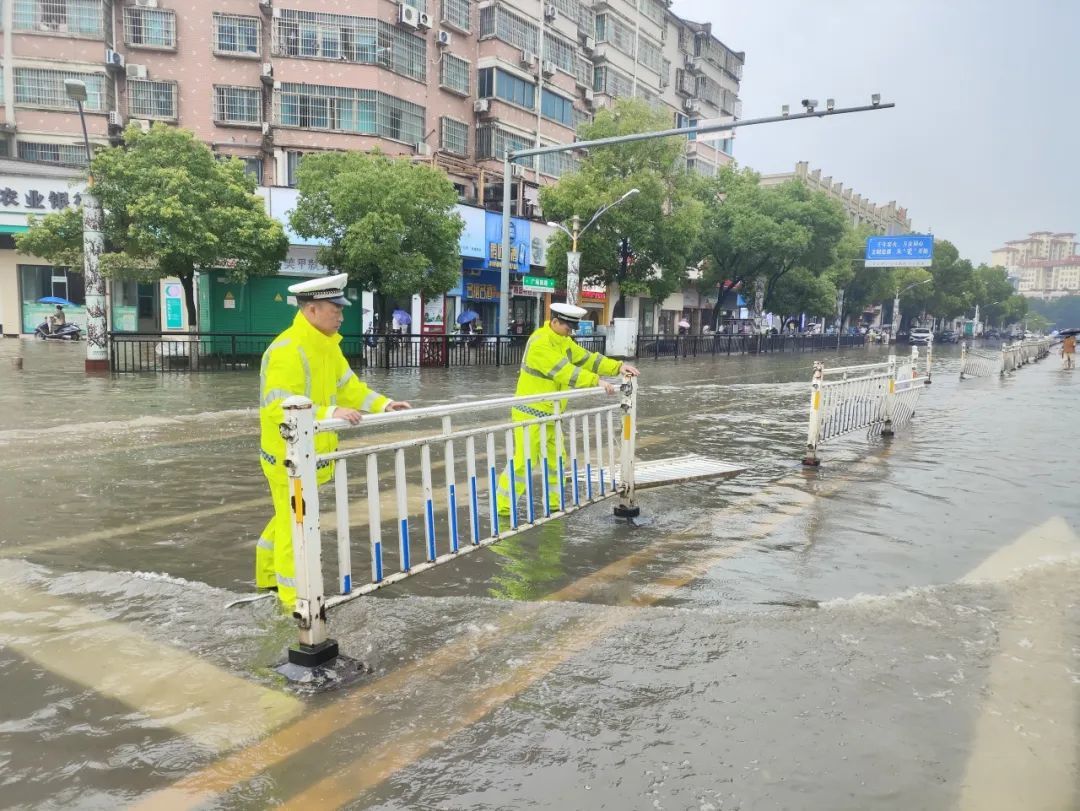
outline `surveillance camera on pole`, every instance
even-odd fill
[[[880,105],[881,97],[879,93],[874,93],[871,97],[871,104],[876,107]]]
[[[826,106],[828,111],[833,111],[835,107],[835,99],[829,97],[826,102]]]
[[[781,115],[784,116],[788,116],[790,112],[790,110],[789,105],[785,104],[786,105],[782,105],[781,111]]]
[[[802,106],[805,108],[807,113],[812,113],[818,105],[818,100],[814,99],[803,99],[801,102]]]

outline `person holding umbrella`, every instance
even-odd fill
[[[66,315],[65,315],[62,304],[57,304],[54,312],[48,316],[49,328],[50,333],[55,333],[66,324]]]
[[[409,409],[410,403],[393,400],[371,389],[356,376],[341,350],[339,329],[343,319],[343,308],[351,304],[344,295],[347,273],[298,282],[288,287],[288,291],[296,296],[298,311],[291,326],[275,338],[263,354],[260,375],[261,468],[268,481],[275,511],[256,544],[256,588],[276,591],[283,608],[291,611],[296,599],[295,563],[292,543],[288,477],[285,467],[285,442],[279,430],[284,420],[283,402],[291,396],[302,395],[314,401],[316,420],[342,419],[354,425],[359,423],[363,412],[376,413]],[[332,432],[319,432],[314,441],[317,453],[328,453],[337,449],[338,437]],[[318,469],[318,483],[323,484],[333,476],[333,464]]]
[[[640,373],[636,367],[582,348],[571,337],[579,322],[588,313],[584,308],[564,303],[551,304],[551,320],[532,333],[525,348],[515,394],[521,396],[560,392],[573,388],[589,388],[602,385],[609,395],[616,393],[616,385],[600,381],[602,376],[616,376],[626,372],[635,376]],[[511,499],[517,500],[525,491],[526,451],[523,428],[514,428],[514,465],[516,493],[511,494],[509,462],[498,482],[496,495],[499,514],[505,517],[511,516]],[[549,426],[547,433],[547,458],[552,461],[549,470],[549,505],[553,511],[559,509],[559,494],[563,483],[559,480],[557,460],[565,457],[564,448],[557,442],[556,431]],[[555,397],[550,401],[536,402],[511,408],[511,419],[517,423],[554,414]],[[531,430],[528,452],[535,466],[541,461],[540,430]]]
[[[1063,331],[1064,337],[1062,344],[1061,354],[1063,361],[1063,369],[1073,369],[1075,365],[1076,339],[1076,333],[1080,331],[1076,329],[1071,329]]]

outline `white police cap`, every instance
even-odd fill
[[[288,286],[288,292],[295,294],[299,302],[314,301],[327,301],[342,306],[350,306],[350,302],[344,297],[344,289],[348,279],[348,274],[343,273],[304,281]]]
[[[574,305],[563,303],[552,303],[551,308],[552,316],[557,318],[570,324],[577,324],[579,320],[587,315],[587,311],[583,308]]]

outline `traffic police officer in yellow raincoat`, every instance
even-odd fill
[[[287,471],[284,465],[285,445],[278,426],[284,421],[283,403],[289,396],[302,395],[314,403],[316,421],[334,417],[355,424],[361,420],[361,412],[376,413],[410,408],[408,403],[394,401],[370,389],[351,369],[340,348],[341,335],[337,333],[343,318],[343,308],[351,303],[343,296],[347,273],[292,284],[287,290],[296,296],[298,311],[291,326],[275,338],[262,356],[260,386],[261,465],[269,484],[275,512],[256,544],[256,587],[275,590],[284,607],[291,610],[296,598],[296,585]],[[336,450],[338,439],[334,433],[318,433],[314,442],[318,454],[328,453]],[[322,485],[332,477],[332,462],[317,470],[318,481]]]
[[[551,305],[551,320],[531,334],[526,346],[515,394],[521,396],[560,392],[573,388],[589,388],[603,385],[609,395],[616,392],[616,386],[601,381],[601,376],[614,376],[624,373],[635,375],[639,373],[635,367],[584,349],[570,337],[587,311],[574,305],[557,303]],[[558,460],[566,455],[557,438],[554,426],[550,424],[547,431],[548,483],[549,506],[553,511],[560,508],[559,492],[562,485],[558,473]],[[524,428],[515,428],[514,433],[514,465],[515,501],[526,490],[525,433]],[[553,400],[536,402],[511,408],[513,422],[522,422],[554,414]],[[504,518],[511,515],[510,474],[507,468],[500,477],[497,489],[498,511]],[[529,454],[534,467],[540,463],[541,455],[539,426],[534,426],[529,432]],[[560,403],[560,413],[565,410],[565,400]]]

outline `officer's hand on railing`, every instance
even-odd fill
[[[618,387],[611,383],[605,381],[601,381],[601,384],[605,391],[606,395],[614,395],[618,391]]]
[[[357,425],[361,421],[362,415],[360,411],[353,409],[341,407],[337,407],[332,414],[333,419],[342,419],[353,425]]]
[[[635,366],[628,364],[624,363],[621,370],[623,374],[628,374],[632,376],[639,376],[640,374],[639,370]]]
[[[384,412],[391,412],[411,409],[411,404],[405,401],[392,401],[386,405]]]

